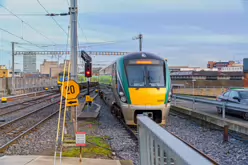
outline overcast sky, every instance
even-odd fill
[[[169,65],[185,65],[206,67],[207,61],[212,60],[222,61],[231,60],[241,60],[248,55],[248,0],[134,0],[79,0],[79,21],[81,26],[78,30],[79,41],[81,46],[88,45],[87,42],[126,41],[113,44],[95,46],[85,49],[93,51],[138,51],[138,41],[131,39],[141,32],[144,37],[143,50],[155,53],[169,60]],[[35,44],[57,44],[65,46],[50,47],[45,49],[54,50],[66,50],[67,37],[65,33],[68,29],[69,20],[69,16],[54,18],[64,30],[64,31],[53,21],[51,17],[42,16],[38,15],[47,13],[39,4],[36,0],[0,0],[0,4],[7,8],[16,14],[32,14],[29,16],[20,15],[19,17],[36,29],[34,30],[17,18],[11,15],[7,10],[0,6],[0,28],[4,29]],[[26,42],[3,31],[0,31],[0,65],[5,63],[8,67],[11,60],[11,40],[22,44]],[[58,13],[68,12],[68,7],[67,0],[39,0],[41,3],[49,12]],[[16,46],[16,50],[42,50],[39,48],[23,44]],[[102,56],[94,57],[94,62],[105,61],[112,61],[117,57]],[[16,57],[16,67],[22,69],[22,57]],[[43,57],[39,56],[36,63],[40,64],[43,61]],[[56,60],[56,57],[48,56],[47,60]]]

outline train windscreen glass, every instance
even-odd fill
[[[145,66],[133,65],[129,65],[126,67],[127,73],[129,83],[129,87],[130,86],[142,87],[145,86],[146,83],[145,78]]]
[[[146,66],[147,74],[147,81],[148,79],[147,84],[149,86],[158,87],[165,86],[164,76],[163,71],[163,66],[161,65],[151,65],[149,66],[150,65]]]
[[[165,87],[165,83],[164,70],[163,62],[158,60],[129,60],[126,64],[126,72],[128,80],[129,86],[132,87]]]

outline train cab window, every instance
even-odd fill
[[[162,75],[163,71],[163,66],[159,65],[153,65],[155,66],[150,65],[152,66],[147,66],[147,70],[148,86],[157,86],[162,87],[160,86],[165,86],[164,75],[163,73]]]
[[[141,86],[145,86],[146,82],[145,81],[145,68],[144,66],[136,65],[128,65],[126,68],[128,78],[129,86],[133,86],[137,87]]]

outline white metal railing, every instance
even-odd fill
[[[140,159],[140,165],[168,165],[172,164],[179,165],[209,165],[213,163],[191,148],[183,142],[168,132],[163,128],[146,116],[139,115],[137,116],[138,124],[139,139]]]
[[[214,100],[206,99],[198,97],[183,96],[177,95],[173,95],[173,102],[176,107],[177,103],[177,99],[189,101],[192,101],[192,108],[194,111],[195,107],[195,103],[200,103],[209,104],[214,106],[218,106],[222,111],[222,118],[225,118],[225,114],[226,108],[228,108],[236,110],[243,112],[248,113],[248,105],[227,102],[227,100],[222,101],[218,101]]]

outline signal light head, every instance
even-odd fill
[[[92,76],[92,72],[91,69],[92,71],[92,67],[91,63],[85,63],[85,77],[91,77]]]

